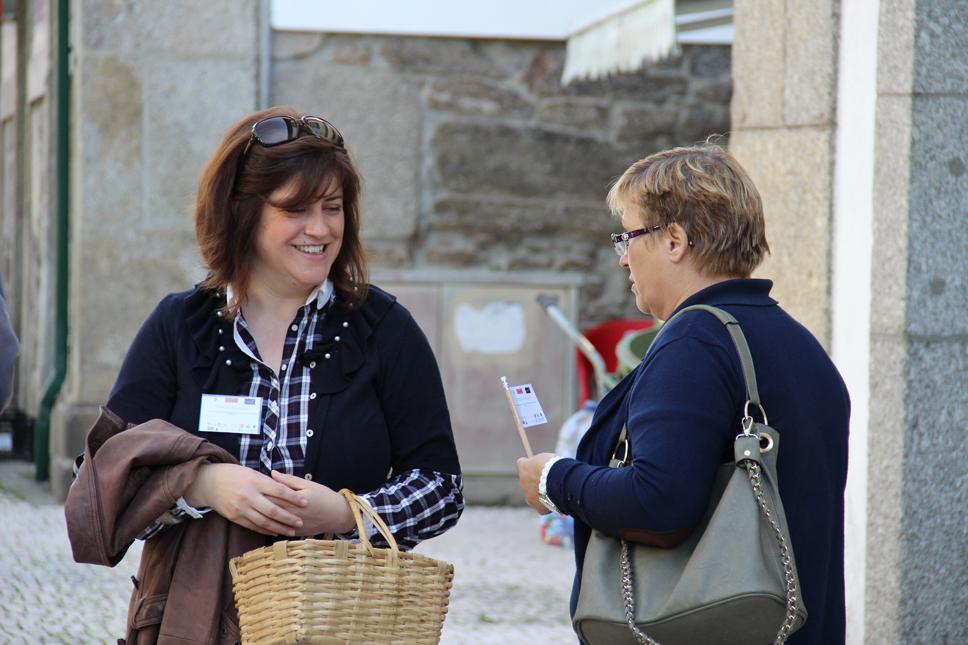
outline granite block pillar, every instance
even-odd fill
[[[66,495],[73,457],[82,450],[84,435],[107,396],[127,347],[143,320],[165,293],[188,288],[204,274],[195,248],[191,216],[194,193],[200,170],[227,126],[257,106],[258,0],[217,0],[201,3],[182,0],[169,2],[81,0],[74,4],[71,18],[73,49],[76,60],[72,76],[70,334],[67,379],[54,410],[51,433],[51,483],[54,494]]]
[[[872,329],[867,546],[866,643],[968,643],[968,624],[963,613],[968,604],[968,408],[968,218],[968,57],[963,46],[968,36],[968,5],[957,0],[881,0],[878,44],[872,293]]]

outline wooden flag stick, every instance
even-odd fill
[[[502,375],[501,380],[517,429],[525,452],[528,458],[534,457],[533,452],[527,437],[513,400],[512,394],[506,377]]]

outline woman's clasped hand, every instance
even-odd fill
[[[348,533],[356,524],[343,496],[323,485],[274,471],[269,477],[249,468],[232,464],[207,464],[202,466],[185,496],[186,502],[197,507],[208,507],[230,520],[254,531],[267,535],[310,536],[328,533]]]

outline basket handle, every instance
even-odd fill
[[[362,515],[366,514],[393,551],[399,551],[398,545],[390,530],[380,515],[361,498],[348,489],[343,488],[338,492],[345,498],[354,517],[356,523],[360,541],[370,552],[373,548],[366,534]]]

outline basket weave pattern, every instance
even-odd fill
[[[382,519],[350,491],[341,491],[347,499],[357,521],[362,541],[356,544],[341,540],[310,539],[278,542],[271,546],[252,550],[231,561],[234,594],[239,616],[243,643],[336,644],[438,643],[447,609],[453,577],[453,565],[423,555],[400,551]],[[373,547],[365,537],[361,513],[367,515],[391,546],[387,549]]]

